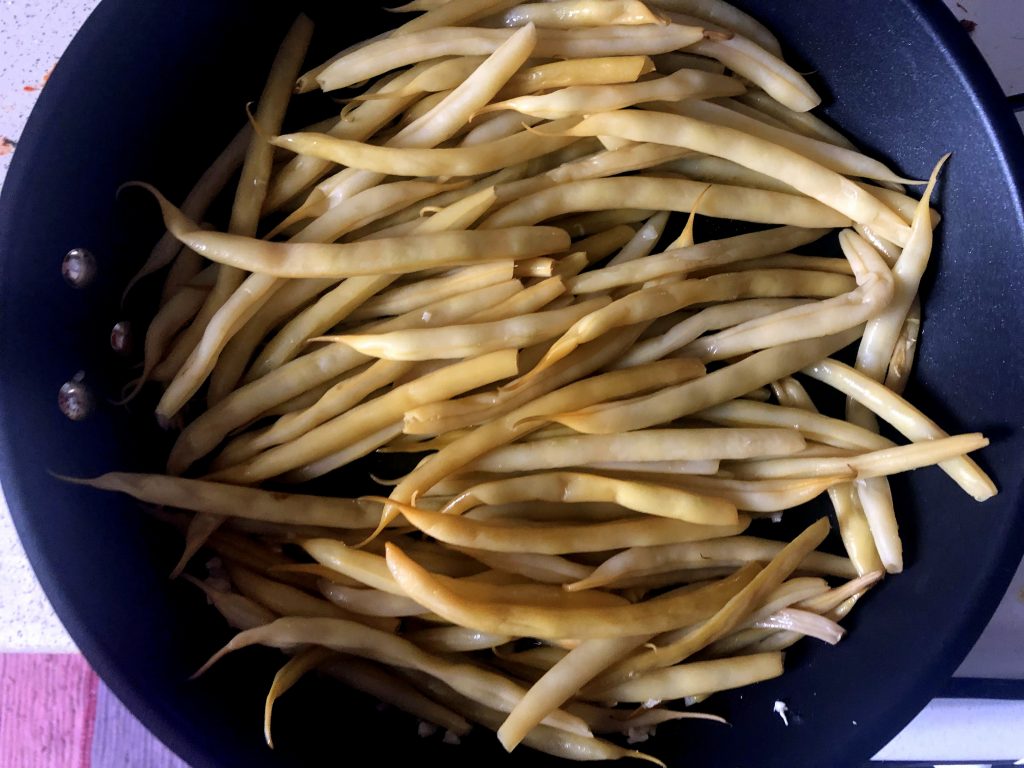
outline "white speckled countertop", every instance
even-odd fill
[[[0,187],[5,178],[17,141],[49,73],[75,34],[97,4],[99,0],[0,0],[0,148]],[[0,591],[0,651],[39,651],[60,652],[74,649],[74,645],[50,607],[38,584],[21,548],[4,499],[0,491],[0,584],[5,585]]]
[[[22,129],[50,70],[99,0],[0,0],[0,183],[1,187]],[[1024,756],[1024,704],[1018,703],[1000,707],[1000,702],[937,700],[878,756],[890,760],[1003,760]],[[17,539],[5,502],[0,492],[0,623],[0,652],[67,652],[76,650],[39,587]],[[989,61],[1008,95],[1024,92],[1024,0],[944,0],[957,16],[975,24],[971,35]],[[958,674],[962,676],[1024,679],[1024,569],[1023,563],[996,617]]]

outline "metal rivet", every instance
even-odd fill
[[[61,273],[67,283],[76,288],[83,288],[90,284],[95,277],[97,271],[95,258],[88,250],[81,248],[74,248],[64,256],[61,266]]]
[[[110,335],[110,344],[112,349],[119,354],[128,354],[132,351],[133,340],[131,323],[128,321],[120,321],[113,326]]]
[[[95,399],[90,388],[84,382],[84,373],[80,372],[60,388],[58,395],[58,405],[62,413],[68,418],[74,421],[80,421],[88,417],[95,408]]]

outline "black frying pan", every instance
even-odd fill
[[[278,656],[257,650],[227,661],[197,684],[185,678],[229,634],[196,593],[165,578],[177,552],[175,538],[143,518],[132,501],[58,483],[46,470],[87,476],[114,469],[152,469],[166,444],[139,405],[138,415],[101,403],[130,376],[128,364],[109,350],[110,325],[128,315],[145,320],[145,292],[122,312],[118,292],[155,237],[152,210],[131,199],[115,205],[115,190],[125,179],[150,179],[177,200],[239,125],[244,102],[256,96],[272,53],[298,3],[278,3],[271,11],[241,0],[105,0],[55,69],[19,145],[0,207],[0,366],[0,464],[5,492],[27,552],[58,614],[99,674],[145,724],[194,766],[293,766],[365,756],[390,763],[442,759],[455,766],[482,762],[554,764],[525,751],[506,758],[491,737],[478,733],[459,749],[417,738],[415,724],[353,695],[311,680],[279,704],[276,752],[263,746],[260,729],[263,696]],[[663,726],[650,749],[674,766],[841,766],[861,764],[890,739],[945,683],[984,626],[1008,582],[1024,545],[1020,471],[1024,455],[1024,354],[1018,338],[1024,319],[1020,134],[991,75],[964,33],[938,0],[746,0],[743,5],[768,23],[826,96],[826,113],[865,146],[911,176],[924,176],[942,151],[955,152],[941,185],[938,277],[929,283],[918,368],[909,395],[951,431],[982,428],[994,441],[981,458],[1003,493],[979,507],[934,469],[894,482],[907,547],[908,572],[875,590],[849,621],[849,637],[835,649],[807,644],[790,653],[784,678],[708,702],[734,726],[685,723]],[[316,7],[324,56],[356,37],[370,37],[388,18],[376,8],[335,2]],[[84,422],[71,423],[56,409],[57,388],[80,370],[102,400],[97,412]],[[72,247],[88,247],[98,258],[98,280],[76,291],[60,278],[60,258]],[[788,729],[771,710],[776,698],[788,702],[794,718]]]

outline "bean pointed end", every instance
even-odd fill
[[[624,756],[653,763],[663,768],[667,768],[666,764],[661,760],[649,754],[635,750],[629,750],[625,752]]]
[[[231,642],[230,642],[215,653],[195,672],[187,679],[194,681],[204,674],[215,664],[234,649]]]

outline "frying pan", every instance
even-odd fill
[[[193,766],[294,766],[322,760],[446,761],[450,765],[555,763],[523,750],[508,758],[488,734],[472,734],[459,749],[416,737],[416,723],[345,691],[311,679],[279,704],[273,753],[261,743],[262,698],[279,656],[258,649],[226,661],[197,683],[185,679],[229,633],[191,588],[165,577],[177,552],[175,538],[140,514],[134,502],[57,482],[47,471],[89,476],[113,469],[153,469],[167,443],[142,404],[130,410],[106,404],[131,374],[131,362],[112,353],[107,338],[114,321],[144,320],[152,299],[143,292],[123,310],[118,292],[159,232],[151,209],[114,193],[125,179],[149,179],[177,200],[241,123],[243,104],[256,96],[276,44],[300,3],[275,3],[271,10],[239,0],[105,0],[77,36],[46,86],[18,148],[0,206],[0,469],[14,520],[42,585],[73,638],[105,681],[143,723]],[[942,151],[955,153],[941,184],[937,275],[926,285],[925,325],[910,397],[950,431],[983,429],[994,441],[980,458],[1002,492],[979,507],[935,469],[893,482],[907,550],[908,571],[877,588],[850,618],[848,638],[835,649],[805,644],[789,654],[784,678],[708,701],[733,727],[686,723],[663,725],[650,749],[674,766],[859,766],[906,724],[948,679],[985,625],[1023,552],[1024,532],[1020,471],[1024,455],[1024,358],[1018,332],[1024,325],[1024,226],[1020,195],[1024,159],[1019,134],[995,81],[962,30],[938,0],[815,0],[746,0],[741,4],[777,31],[790,57],[825,95],[825,114],[863,145],[909,175],[924,176]],[[323,56],[394,21],[375,4],[305,3],[318,22]],[[80,370],[98,398],[94,415],[72,423],[57,410],[57,389]],[[75,291],[60,276],[61,257],[75,246],[94,252],[98,269],[94,283]],[[793,716],[788,728],[771,711],[775,699],[786,701]]]

